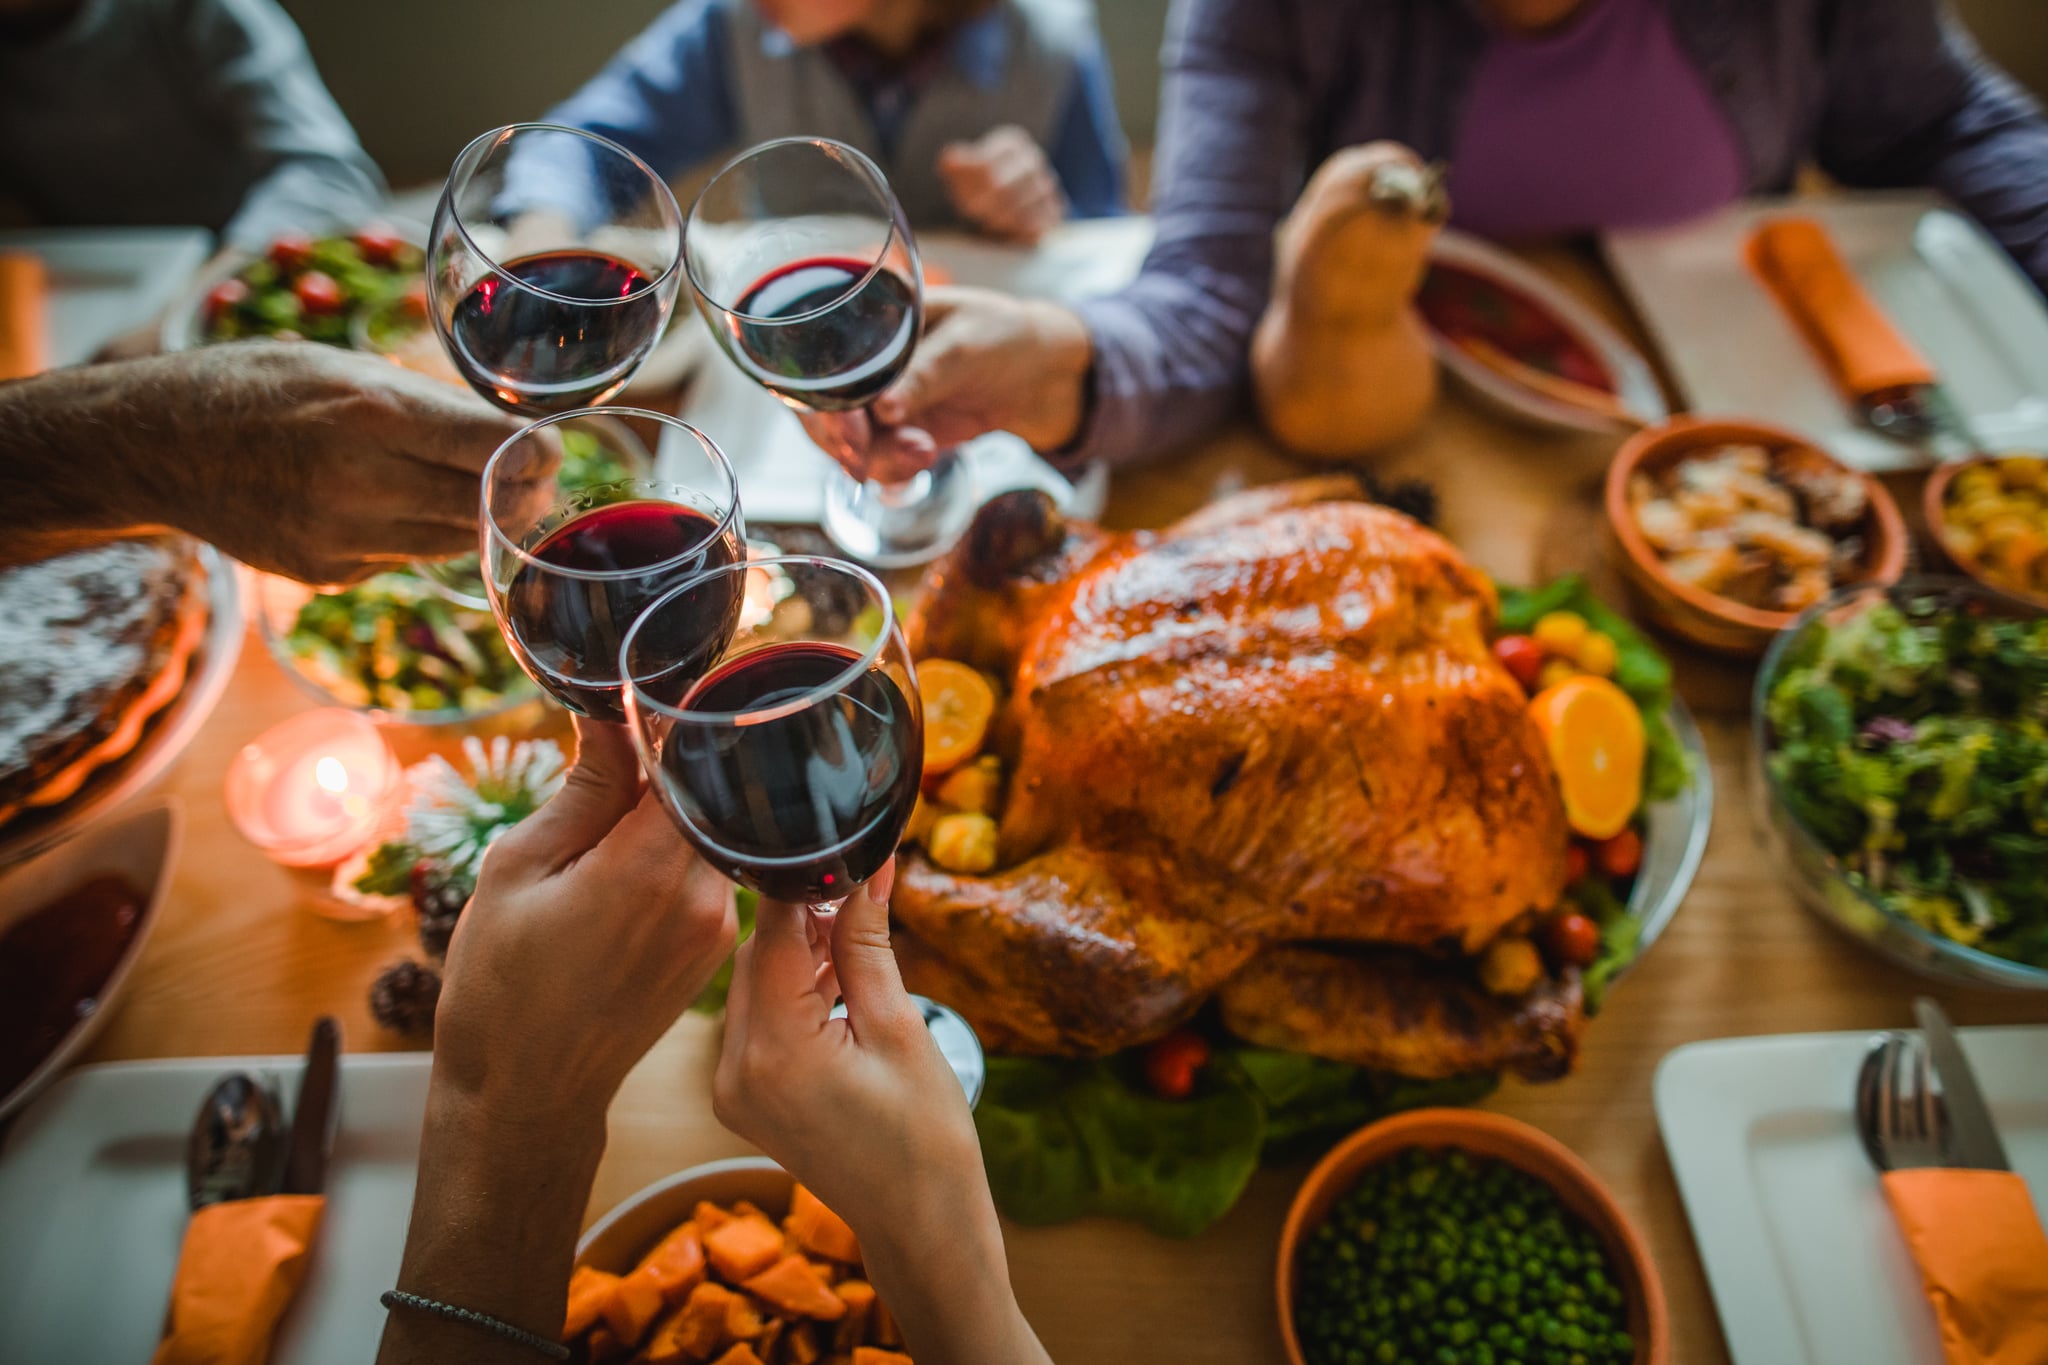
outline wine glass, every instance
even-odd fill
[[[772,899],[808,905],[816,915],[829,916],[894,854],[918,798],[923,749],[921,704],[909,653],[886,589],[872,574],[843,560],[788,555],[729,565],[698,576],[648,607],[626,635],[619,670],[626,679],[626,710],[645,770],[687,839],[723,875]],[[674,645],[702,615],[705,598],[721,603],[742,597],[739,627],[710,671],[699,676],[699,659]]]
[[[478,393],[508,411],[538,417],[603,402],[621,389],[646,358],[667,324],[679,285],[681,214],[668,185],[637,157],[617,144],[578,129],[544,124],[516,124],[483,134],[458,155],[436,209],[429,237],[427,278],[431,319],[453,365]]]
[[[536,421],[503,443],[483,474],[481,551],[489,603],[512,652],[536,683],[579,714],[617,723],[625,720],[618,667],[623,636],[648,604],[705,571],[745,560],[745,535],[733,470],[712,440],[678,418],[615,407],[581,410]],[[678,432],[664,481],[636,476],[579,488],[563,488],[556,478],[562,456],[559,427],[595,416],[641,419]],[[741,605],[738,580],[719,580],[729,595],[698,592],[695,615],[672,609],[648,639],[668,652],[678,676],[695,676],[720,655],[738,623]]]
[[[865,407],[900,375],[913,355],[924,313],[921,262],[903,212],[881,171],[861,151],[825,138],[788,138],[760,144],[728,163],[698,195],[684,231],[684,259],[700,312],[721,346],[741,370],[792,407],[838,413]],[[835,472],[826,490],[824,527],[838,545],[859,560],[889,568],[933,559],[955,540],[973,512],[971,479],[955,453],[947,450],[932,467],[901,483],[885,484]]]

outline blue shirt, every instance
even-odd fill
[[[628,148],[667,178],[736,145],[741,128],[729,65],[731,8],[748,0],[680,0],[654,21],[585,86],[549,114],[548,120],[598,133]],[[1107,65],[1098,40],[1074,52],[1076,78],[1065,95],[1046,154],[1077,217],[1104,216],[1123,211],[1121,137]],[[1010,63],[1010,34],[995,10],[955,27],[942,46],[943,60],[978,88],[994,88],[1004,80]],[[914,62],[880,79],[849,79],[849,85],[885,144],[892,143],[919,92],[920,65]],[[763,53],[771,59],[789,55],[795,45],[772,26],[762,36]],[[846,136],[847,129],[817,128],[817,136]],[[963,140],[979,136],[986,128],[961,128]]]

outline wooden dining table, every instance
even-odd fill
[[[1823,924],[1798,903],[1788,873],[1764,846],[1749,781],[1749,667],[1672,646],[1678,688],[1701,722],[1715,785],[1713,837],[1693,888],[1673,921],[1588,1026],[1575,1073],[1553,1084],[1504,1083],[1485,1106],[1534,1124],[1582,1155],[1646,1236],[1669,1300],[1676,1365],[1716,1365],[1729,1359],[1652,1109],[1652,1080],[1662,1058],[1684,1043],[1730,1036],[1908,1026],[1916,993],[1934,994],[1960,1024],[2048,1023],[2048,997],[1940,985],[1893,965]],[[352,1052],[395,1050],[419,1045],[379,1029],[365,1004],[370,984],[387,964],[417,952],[409,914],[345,924],[313,912],[317,880],[276,868],[235,833],[221,804],[224,773],[239,748],[265,728],[311,704],[252,635],[222,702],[162,784],[185,808],[185,838],[161,921],[89,1061],[298,1052],[316,1015],[337,1015]],[[1272,1365],[1283,1360],[1275,1308],[1275,1246],[1287,1205],[1304,1172],[1299,1167],[1261,1171],[1233,1212],[1198,1238],[1173,1241],[1111,1219],[1007,1231],[1013,1276],[1027,1316],[1061,1365]],[[1533,582],[1573,568],[1590,572],[1616,602],[1626,601],[1603,558],[1597,487],[1621,437],[1540,430],[1497,418],[1460,393],[1447,391],[1421,433],[1375,461],[1381,477],[1426,479],[1439,493],[1441,530],[1500,581]],[[711,1117],[708,1084],[720,1036],[716,1020],[687,1015],[630,1076],[610,1114],[610,1142],[588,1209],[592,1219],[646,1184],[687,1166],[748,1150]],[[1248,423],[1226,430],[1199,448],[1115,476],[1105,520],[1118,527],[1160,526],[1226,492],[1303,473]],[[1562,249],[1532,259],[1640,339],[1610,283],[1592,256]],[[455,735],[396,725],[389,730],[404,760],[454,748]]]

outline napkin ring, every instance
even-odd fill
[[[487,1332],[558,1361],[570,1359],[571,1352],[567,1346],[483,1313],[393,1289],[381,1294],[380,1302],[387,1311],[402,1308],[431,1315],[477,1330]]]

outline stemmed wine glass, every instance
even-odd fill
[[[666,325],[678,290],[681,214],[668,185],[636,156],[609,140],[577,129],[545,124],[515,124],[473,140],[456,159],[436,210],[429,238],[427,279],[432,320],[453,365],[478,393],[509,411],[539,417],[602,402],[622,388],[647,357]]]
[[[625,721],[619,665],[622,641],[645,607],[705,571],[745,561],[745,534],[732,467],[712,440],[677,418],[617,407],[573,411],[536,421],[502,444],[483,474],[481,544],[489,602],[512,652],[535,682],[574,712],[615,723]],[[678,432],[663,480],[635,477],[578,489],[563,489],[554,478],[560,457],[559,426],[593,416],[638,418]],[[677,678],[693,678],[721,655],[740,618],[740,580],[716,578],[690,599],[690,610],[672,606],[645,640],[665,651]]]
[[[880,169],[857,149],[825,138],[788,138],[760,144],[728,163],[698,195],[684,231],[684,259],[699,309],[717,341],[742,370],[792,407],[839,413],[864,408],[908,366],[921,330],[924,309],[920,261],[904,214]],[[950,450],[930,468],[901,483],[886,484],[835,473],[826,491],[824,527],[840,547],[864,562],[894,568],[933,559],[955,540],[973,511],[969,474]]]
[[[724,566],[696,577],[649,606],[626,635],[618,671],[626,678],[626,711],[646,772],[685,836],[723,875],[772,899],[808,905],[816,915],[830,915],[893,855],[916,804],[922,767],[922,712],[910,655],[885,588],[872,574],[843,560],[792,555]],[[676,646],[707,608],[742,598],[739,627],[709,672],[701,673],[699,657]]]

